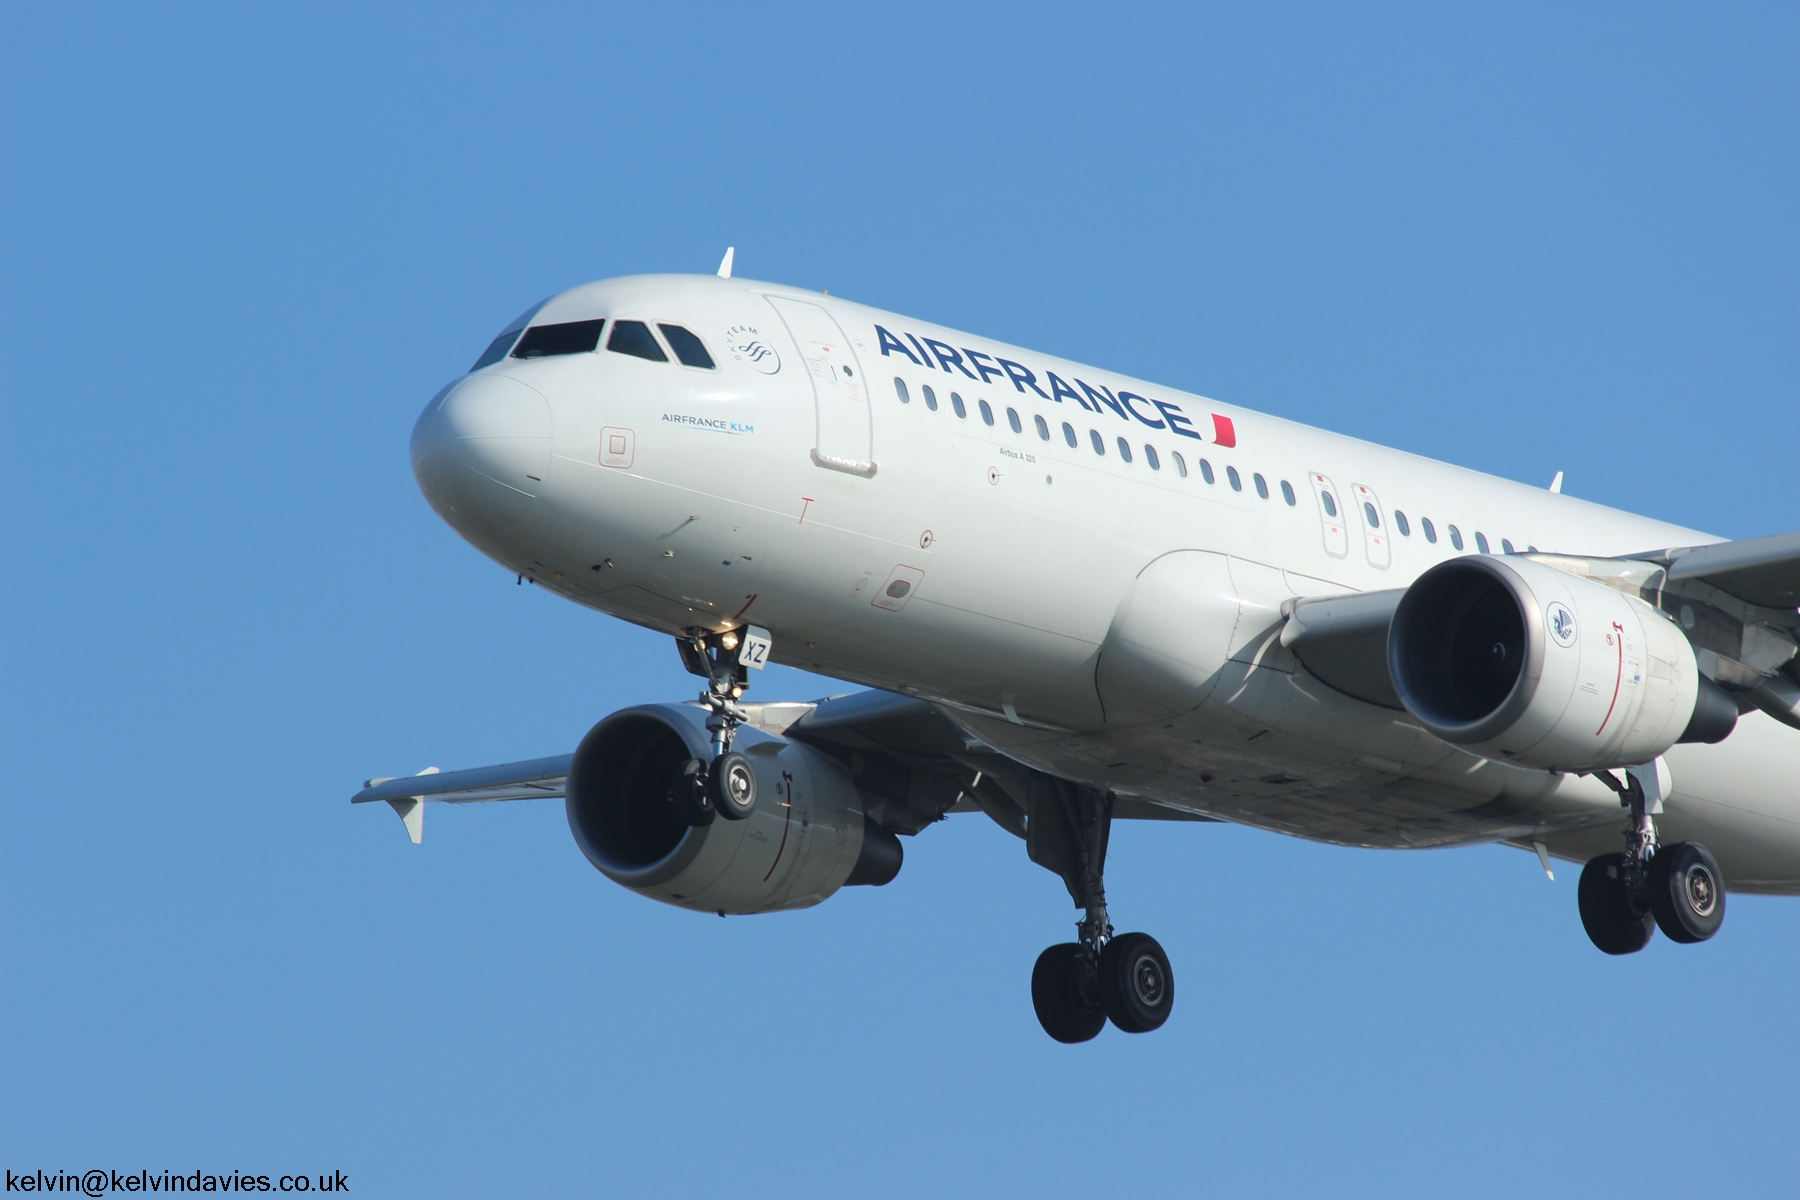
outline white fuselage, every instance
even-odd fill
[[[1428,567],[1460,554],[1514,550],[1610,557],[1717,538],[797,288],[705,276],[643,276],[604,281],[562,293],[529,314],[532,325],[600,319],[675,323],[698,334],[718,366],[708,371],[601,350],[484,366],[432,399],[414,432],[414,467],[434,508],[490,558],[571,600],[667,633],[754,623],[772,630],[777,661],[940,703],[986,744],[1045,771],[1221,818],[1344,844],[1399,847],[1535,839],[1570,858],[1617,848],[1622,816],[1615,796],[1592,779],[1493,764],[1436,740],[1404,713],[1354,700],[1316,681],[1272,638],[1286,598],[1403,587]],[[1734,888],[1800,892],[1800,735],[1754,712],[1721,744],[1675,746],[1665,829],[1712,846]]]

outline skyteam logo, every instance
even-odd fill
[[[747,325],[736,325],[726,331],[726,343],[734,358],[745,363],[758,372],[767,375],[775,374],[780,370],[781,364],[778,353],[755,327]]]
[[[1560,647],[1569,648],[1574,644],[1577,638],[1577,627],[1574,615],[1568,608],[1559,602],[1553,602],[1547,606],[1546,614],[1550,636]]]

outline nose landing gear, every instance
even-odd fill
[[[1122,1031],[1138,1034],[1159,1028],[1169,1017],[1174,997],[1173,975],[1169,960],[1156,940],[1143,932],[1115,936],[1107,911],[1104,890],[1104,865],[1112,815],[1112,796],[1038,775],[1031,780],[1027,850],[1032,860],[1061,875],[1083,917],[1077,925],[1079,941],[1051,946],[1040,955],[1034,967],[1031,986],[1034,1009],[1046,1033],[1061,1043],[1079,1043],[1096,1037],[1109,1019]]]
[[[1628,851],[1599,856],[1585,864],[1578,887],[1578,903],[1584,928],[1595,945],[1607,954],[1622,955],[1642,950],[1657,927],[1672,941],[1688,945],[1709,939],[1721,927],[1725,906],[1725,880],[1715,858],[1703,845],[1687,841],[1659,847],[1653,816],[1661,811],[1662,785],[1654,767],[1631,770],[1623,784],[1609,771],[1597,772],[1595,776],[1614,790],[1631,813],[1631,824],[1625,835]],[[1645,778],[1651,778],[1656,795],[1646,795]]]
[[[731,749],[736,730],[748,717],[738,701],[749,687],[748,670],[765,666],[773,640],[767,630],[752,626],[720,633],[694,628],[676,639],[683,664],[691,673],[709,680],[698,700],[711,711],[706,723],[711,739],[711,760],[691,759],[682,764],[670,784],[669,799],[677,816],[691,826],[705,825],[719,815],[728,820],[744,820],[755,810],[757,797],[756,773],[748,758]]]

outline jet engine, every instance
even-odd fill
[[[758,777],[756,809],[744,820],[718,820],[696,827],[683,823],[669,799],[670,786],[685,762],[710,756],[705,710],[689,705],[644,705],[612,714],[590,729],[572,758],[566,784],[566,812],[575,841],[592,864],[609,878],[638,893],[680,907],[724,914],[746,914],[812,906],[847,884],[886,884],[899,872],[903,851],[895,835],[869,820],[848,772],[821,751],[743,726],[733,747],[748,757]]]
[[[1394,612],[1388,639],[1389,673],[1403,705],[1426,729],[1444,740],[1496,761],[1555,770],[1593,770],[1647,763],[1679,741],[1717,742],[1732,730],[1738,708],[1722,688],[1700,674],[1691,644],[1676,624],[1639,598],[1538,562],[1516,557],[1474,556],[1448,561],[1425,572],[1405,593]]]

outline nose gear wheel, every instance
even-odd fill
[[[691,824],[708,823],[716,815],[732,821],[745,819],[756,809],[757,793],[756,773],[749,759],[731,749],[735,734],[748,715],[738,702],[749,686],[747,654],[753,645],[760,645],[759,655],[765,656],[772,640],[766,630],[749,627],[717,633],[696,627],[675,639],[683,664],[691,672],[709,681],[698,701],[710,711],[706,726],[712,739],[710,760],[692,759],[682,770],[683,784],[671,791],[672,803],[681,790],[677,813]]]

